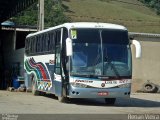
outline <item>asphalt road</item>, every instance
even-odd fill
[[[117,100],[114,106],[106,106],[103,99],[84,99],[74,100],[68,103],[60,103],[54,95],[46,94],[48,95],[42,96],[33,96],[32,93],[18,92],[0,91],[0,114],[4,115],[5,114],[66,114],[70,115],[77,114],[84,114],[88,116],[89,115],[102,114],[106,115],[107,114],[136,114],[160,114],[160,94],[139,93],[135,93],[131,94],[131,98],[129,99],[117,99]]]

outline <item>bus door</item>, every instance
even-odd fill
[[[62,27],[60,32],[60,29],[57,33],[57,36],[58,40],[56,42],[56,51],[55,56],[56,60],[55,65],[55,82],[56,80],[55,85],[55,94],[58,96],[62,97],[66,97],[67,95],[67,87],[68,79],[66,78],[69,78],[65,76],[67,76],[66,65],[66,59],[65,48],[65,44],[64,40],[65,41],[67,37],[67,30],[63,28]]]
[[[62,31],[58,30],[56,32],[56,38],[55,42],[56,40],[55,45],[55,71],[54,80],[55,94],[57,96],[61,96],[62,94],[61,95],[62,91],[62,81],[61,72],[62,74],[61,65],[61,32]]]

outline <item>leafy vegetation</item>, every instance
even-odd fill
[[[67,17],[64,13],[64,12],[67,7],[65,9],[65,6],[63,5],[61,0],[55,1],[57,0],[45,0],[45,6],[44,10],[45,16],[44,20],[45,26],[46,27],[54,26],[60,24],[67,22],[71,21],[70,20],[69,17]],[[39,4],[35,3],[26,10],[25,11],[20,13],[15,17],[14,16],[13,20],[17,25],[26,25],[37,26],[38,16],[38,5]]]
[[[119,24],[123,25],[127,27],[129,31],[136,32],[160,33],[160,16],[159,16],[152,10],[146,6],[139,0],[45,0],[45,27],[48,27],[53,26],[67,22],[102,22]],[[37,24],[38,17],[37,12],[38,10],[37,3],[36,3],[18,16],[13,19],[18,25],[32,25],[36,26]]]
[[[155,10],[158,15],[160,15],[160,0],[138,0],[150,7]]]
[[[62,4],[62,0],[58,0],[57,2],[54,0],[46,0],[45,3],[45,26],[48,27],[58,25],[63,23],[68,22],[70,21],[69,17],[67,17],[64,13],[66,9],[66,7]]]
[[[27,25],[36,26],[37,25],[38,15],[37,10],[38,12],[37,4],[34,4],[31,6],[23,12],[19,13],[17,16],[12,18],[12,21],[16,23],[18,25]]]

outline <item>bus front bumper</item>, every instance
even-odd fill
[[[118,98],[120,97],[125,98],[129,98],[130,96],[130,92],[131,88],[108,88],[104,89],[100,88],[80,88],[70,87],[69,96],[67,97],[72,98]]]

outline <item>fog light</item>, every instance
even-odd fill
[[[122,84],[117,87],[121,88],[130,88],[131,87],[131,83],[126,83],[128,84]]]
[[[86,88],[87,86],[87,85],[79,83],[72,83],[70,84],[74,87],[82,88]]]

